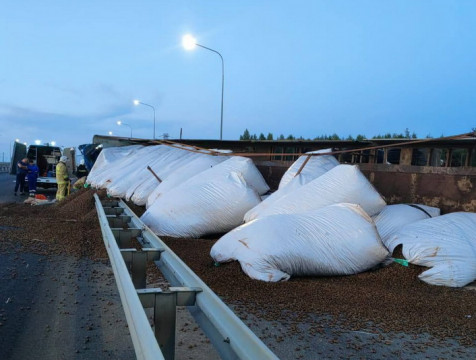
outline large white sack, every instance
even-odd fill
[[[185,153],[189,153],[187,151],[164,145],[154,146],[146,147],[144,151],[137,152],[126,166],[116,170],[114,173],[114,179],[106,187],[109,195],[129,199],[135,189],[147,179],[153,176],[147,168],[149,165],[152,169],[157,164],[165,164],[180,157]]]
[[[374,215],[380,212],[386,204],[384,200],[371,184],[355,165],[338,165],[319,177],[272,202],[269,207],[255,207],[245,214],[244,220],[246,222],[266,216],[277,214],[289,214],[309,211],[333,204],[340,203],[352,203],[360,205],[370,216]]]
[[[191,178],[196,175],[228,159],[228,157],[224,156],[205,155],[205,154],[188,163],[177,168],[170,174],[151,192],[147,198],[146,207],[149,208],[161,194],[166,192]]]
[[[404,226],[417,221],[426,219],[440,215],[440,209],[435,207],[426,206],[421,204],[398,204],[394,205],[387,205],[378,215],[373,218],[380,236],[383,242],[392,253],[394,249],[389,247],[388,240],[391,236],[401,230]]]
[[[111,187],[124,180],[128,176],[133,176],[138,164],[138,159],[143,159],[144,157],[151,156],[151,152],[162,151],[166,151],[166,146],[158,146],[146,147],[142,147],[133,153],[129,154],[123,158],[116,161],[107,166],[107,171],[105,171],[101,179],[98,181],[96,186],[100,188],[107,188]]]
[[[129,156],[137,151],[143,147],[139,145],[131,145],[133,146],[115,147],[107,148],[103,148],[97,158],[92,168],[87,177],[87,181],[92,187],[96,187],[98,181],[102,179],[107,173],[110,166],[118,161],[123,159],[128,156]]]
[[[226,232],[241,224],[244,213],[259,202],[260,198],[256,191],[248,186],[241,174],[235,172],[218,174],[212,177],[204,176],[214,168],[194,177],[192,182],[188,181],[177,186],[162,194],[142,216],[141,220],[160,236],[185,237],[198,237],[209,234]]]
[[[308,161],[298,176],[300,184],[303,185],[322,175],[326,172],[339,164],[339,162],[333,155],[321,155],[319,156],[312,156]],[[278,189],[282,189],[295,178],[297,173],[308,157],[304,155],[298,158],[288,169],[281,178]],[[308,152],[305,154],[319,154],[331,152],[333,149],[325,149],[321,150]]]
[[[259,213],[268,208],[273,206],[274,202],[299,188],[325,173],[339,164],[339,163],[333,156],[325,155],[320,156],[312,156],[300,174],[296,175],[307,157],[308,156],[302,156],[286,171],[281,180],[278,188],[275,192],[268,196],[259,204],[255,208],[251,210],[251,213]],[[331,149],[326,149],[322,150],[316,151],[306,153],[306,154],[321,153],[326,153],[331,151]],[[249,218],[245,213],[245,219]]]
[[[216,177],[221,177],[225,174],[235,172],[241,175],[244,179],[248,186],[256,190],[259,195],[265,194],[269,189],[269,187],[261,174],[251,159],[238,156],[226,157],[226,160],[194,176],[182,184],[189,184],[190,187],[198,179],[201,181],[200,177],[212,179]]]
[[[353,204],[336,204],[299,214],[283,214],[268,216],[246,223],[226,234],[215,243],[211,250],[211,256],[216,262],[239,261],[244,272],[253,279],[273,282],[287,280],[292,276],[310,275],[314,276],[329,275],[345,275],[358,273],[372,268],[387,259],[389,254],[380,239],[372,220],[360,206]]]
[[[175,149],[175,148],[165,156],[158,157],[152,161],[148,165],[157,176],[162,180],[167,178],[169,174],[173,172],[176,168],[188,163],[201,155],[201,154],[180,149]],[[143,181],[137,182],[128,189],[126,193],[125,198],[132,201],[137,205],[145,205],[147,198],[152,191],[160,184],[158,180],[146,166],[146,170]]]
[[[402,230],[390,237],[388,244],[392,249],[401,244],[403,245],[402,251],[403,255],[410,263],[432,268],[419,275],[421,280],[430,284],[454,287],[462,287],[476,279],[476,213],[456,212],[416,222],[405,226]]]

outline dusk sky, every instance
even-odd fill
[[[405,0],[393,1],[329,0],[151,1],[91,1],[17,1],[2,1],[0,17],[0,160],[9,160],[11,143],[17,138],[29,144],[38,138],[42,143],[54,141],[61,146],[75,146],[91,142],[94,134],[130,136],[130,127],[116,125],[118,120],[130,125],[134,137],[153,138],[153,110],[145,105],[133,106],[133,100],[138,99],[156,108],[156,138],[168,133],[171,138],[179,138],[181,128],[185,139],[218,139],[220,134],[221,63],[218,55],[200,47],[188,52],[181,45],[182,36],[188,33],[195,35],[198,43],[222,53],[225,65],[223,140],[236,140],[247,127],[250,132],[310,138],[335,132],[342,137],[404,132],[406,128],[420,137],[462,134],[476,126],[476,0]]]

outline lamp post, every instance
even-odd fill
[[[185,35],[184,37],[183,35],[182,41],[183,47],[187,50],[192,50],[197,46],[198,46],[205,49],[215,53],[220,56],[222,67],[222,79],[221,100],[221,109],[220,132],[220,140],[222,140],[223,126],[223,110],[224,88],[224,60],[221,54],[217,51],[208,47],[198,44],[193,36],[189,35]]]
[[[132,138],[132,127],[128,124],[121,122],[123,121],[118,120],[117,123],[117,125],[122,126],[120,125],[128,126],[130,129],[130,138]]]
[[[147,106],[152,108],[153,112],[154,119],[153,136],[154,141],[155,139],[155,122],[156,116],[155,111],[155,107],[149,104],[145,103],[142,102],[138,100],[134,100],[133,102],[136,106],[140,104],[143,105]]]

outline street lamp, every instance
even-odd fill
[[[144,103],[138,100],[133,100],[134,105],[136,106],[140,104],[143,105],[150,107],[153,109],[154,120],[153,135],[153,139],[155,139],[155,117],[156,119],[155,111],[155,107],[146,103]]]
[[[114,132],[110,131],[107,133],[111,136],[114,134],[112,133]]]
[[[222,56],[219,52],[215,50],[202,45],[198,44],[193,36],[189,34],[183,36],[182,41],[183,47],[187,50],[192,50],[197,46],[213,52],[219,55],[221,60],[222,66],[222,80],[221,103],[221,111],[220,132],[220,140],[222,140],[223,124],[223,109],[224,87],[224,61]]]
[[[130,129],[130,138],[132,138],[132,127],[128,124],[121,122],[123,121],[118,120],[117,123],[117,125],[122,126],[120,125],[128,126]]]

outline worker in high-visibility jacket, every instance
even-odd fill
[[[64,199],[67,193],[68,189],[70,185],[70,181],[66,165],[66,161],[69,159],[65,156],[60,156],[60,160],[56,166],[56,178],[57,186],[56,201],[60,201]]]

